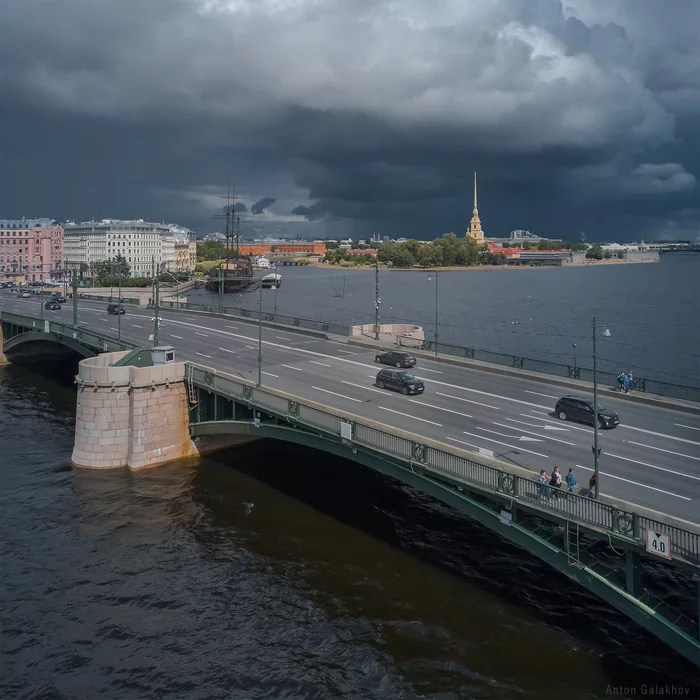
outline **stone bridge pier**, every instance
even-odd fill
[[[125,467],[135,470],[200,455],[256,439],[246,436],[224,436],[213,439],[198,438],[197,444],[189,437],[189,406],[184,363],[154,364],[150,366],[114,365],[135,352],[123,351],[103,354],[80,361],[76,382],[78,386],[74,450],[71,457],[74,467],[101,469]],[[151,361],[151,351],[142,350],[139,360]]]

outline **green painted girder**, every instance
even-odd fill
[[[26,332],[15,335],[4,342],[4,352],[7,353],[25,344],[33,342],[44,342],[63,346],[68,348],[85,358],[96,355],[97,348],[93,349],[70,337],[49,332],[31,330]]]
[[[235,434],[288,441],[314,448],[357,462],[420,490],[484,525],[492,531],[536,556],[602,599],[636,622],[694,664],[700,668],[700,641],[655,609],[652,602],[644,602],[604,575],[595,571],[593,566],[572,559],[571,554],[557,544],[530,530],[515,520],[508,523],[501,520],[499,512],[461,491],[461,484],[449,485],[445,479],[439,480],[424,466],[402,464],[397,460],[375,455],[365,448],[349,444],[322,434],[269,422],[255,423],[248,421],[209,421],[190,425],[192,436]],[[690,626],[695,624],[686,618]]]

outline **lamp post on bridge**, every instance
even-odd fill
[[[437,269],[435,271],[435,356],[439,355],[438,354],[438,285],[439,273]],[[431,281],[431,277],[429,276],[427,281]]]
[[[600,494],[599,469],[599,461],[600,451],[598,439],[599,433],[598,406],[597,364],[596,343],[596,330],[600,327],[604,328],[603,333],[603,337],[610,337],[611,333],[604,322],[600,326],[596,324],[596,319],[593,317],[592,326],[593,371],[594,399],[594,443],[593,447],[594,459],[595,493],[593,497],[597,500]]]
[[[259,388],[262,384],[262,307],[262,294],[263,286],[261,280],[259,283],[259,308],[258,331],[259,329],[258,338],[258,370],[257,387]],[[271,288],[276,291],[276,279]]]
[[[375,340],[379,340],[380,336],[380,306],[381,300],[379,296],[379,274],[378,253],[375,259]]]

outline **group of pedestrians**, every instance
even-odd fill
[[[538,483],[539,497],[549,502],[552,496],[556,501],[561,497],[560,492],[562,488],[562,483],[565,483],[569,493],[575,493],[575,487],[577,483],[572,468],[568,469],[568,473],[564,479],[557,465],[549,478],[545,469],[541,470],[538,479]],[[592,498],[596,485],[595,474],[593,474],[589,482],[588,496]]]
[[[618,375],[617,379],[619,391],[623,393],[627,393],[633,389],[634,382],[634,378],[631,370],[629,370],[626,373],[623,371]]]

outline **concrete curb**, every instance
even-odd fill
[[[459,367],[510,376],[522,379],[537,381],[572,389],[593,391],[593,383],[578,380],[574,380],[563,377],[487,363],[482,361],[447,356],[439,354],[435,355],[413,349],[407,349],[417,358],[426,359]],[[700,415],[700,405],[696,405],[676,399],[672,399],[652,394],[621,394],[608,386],[599,384],[598,390],[601,394],[614,397],[621,400],[630,401],[696,415]],[[379,343],[372,343],[348,338],[345,343],[377,351],[386,349]]]

